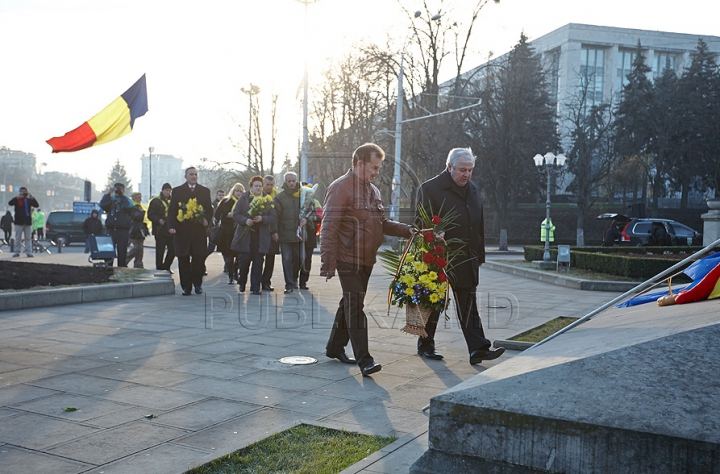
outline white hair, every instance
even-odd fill
[[[450,150],[447,158],[446,163],[449,167],[453,167],[459,162],[471,162],[474,167],[476,159],[470,148],[455,148]]]
[[[293,172],[287,172],[286,174],[285,172],[284,178],[285,182],[288,178],[289,177],[295,177],[297,180],[297,174]]]

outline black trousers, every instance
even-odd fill
[[[245,286],[247,282],[248,271],[250,274],[250,291],[260,291],[261,286],[263,263],[263,257],[266,255],[257,252],[247,253],[240,253],[238,282],[240,286]],[[250,268],[251,263],[252,267]]]
[[[203,228],[202,233],[180,237],[188,239],[185,243],[184,249],[188,249],[187,244],[189,242],[188,254],[177,257],[181,288],[188,293],[194,287],[201,287],[204,274],[206,270],[205,261],[207,257],[207,240]],[[178,242],[179,235],[175,233],[175,243],[176,251],[179,245]]]
[[[124,228],[110,227],[108,231],[113,240],[113,244],[115,247],[117,255],[117,267],[127,267],[127,254],[129,242],[129,228]]]
[[[468,348],[469,353],[479,350],[488,350],[491,346],[491,341],[485,338],[484,332],[478,310],[476,294],[476,287],[471,288],[460,288],[452,291],[456,304],[459,322]],[[440,314],[439,312],[432,312],[425,327],[428,337],[418,339],[418,351],[431,351],[435,349],[435,344],[434,337],[438,323]]]
[[[265,257],[263,270],[262,277],[262,287],[271,286],[271,280],[273,273],[275,262],[275,257],[279,252],[279,243],[271,239],[269,250]]]
[[[310,275],[312,263],[313,252],[315,247],[315,243],[311,241],[306,241],[300,245],[304,245],[303,253],[302,251],[301,256],[301,266],[300,270],[299,279],[300,286],[306,285]]]
[[[159,234],[155,236],[156,244],[156,270],[169,270],[175,257],[174,240],[173,236],[160,236]]]
[[[326,349],[327,353],[332,355],[343,352],[349,340],[352,345],[354,356],[361,369],[375,362],[369,352],[367,318],[364,312],[364,301],[370,276],[373,266],[357,266],[342,262],[337,262],[337,273],[339,277],[343,293],[343,297],[340,301]]]

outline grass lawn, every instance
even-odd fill
[[[569,325],[580,318],[564,317],[559,317],[554,319],[553,319],[538,327],[525,332],[511,338],[510,340],[535,343],[540,341]]]
[[[186,472],[186,474],[228,474],[232,473],[273,474],[336,474],[396,440],[398,438],[371,436],[303,424],[274,435],[238,451],[214,460],[209,463]]]

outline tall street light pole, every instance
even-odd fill
[[[149,147],[149,183],[148,202],[152,197],[152,154],[154,150],[153,146]]]
[[[251,83],[248,89],[242,88],[241,87],[241,91],[249,95],[249,117],[248,140],[248,169],[252,169],[252,125],[253,109],[252,96],[257,94],[261,91],[259,87]]]
[[[305,5],[304,13],[305,43],[304,47],[305,51],[303,82],[303,131],[299,172],[300,176],[300,181],[308,182],[308,156],[309,148],[308,125],[308,57],[307,53],[308,47],[308,4],[315,3],[319,0],[295,0]]]
[[[549,238],[551,226],[550,220],[551,190],[551,173],[554,168],[560,169],[565,165],[566,157],[562,154],[555,156],[553,153],[549,152],[543,156],[539,154],[535,155],[533,159],[540,172],[546,171],[547,175],[546,208],[545,231],[545,246],[541,268],[551,268],[555,266],[551,259],[549,242]]]
[[[402,148],[402,132],[403,116],[404,94],[403,84],[404,74],[404,61],[405,51],[409,37],[409,33],[403,44],[397,82],[396,126],[394,135],[395,141],[395,149],[394,170],[392,184],[390,215],[391,220],[399,220],[399,207],[402,158],[401,160]],[[438,21],[442,17],[439,13],[431,17],[431,21]],[[421,16],[421,11],[415,11],[413,20]]]

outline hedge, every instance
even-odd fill
[[[701,250],[703,247],[652,247],[652,253],[645,247],[571,247],[570,258],[570,267],[584,269],[607,274],[646,280],[664,271],[695,252]],[[525,261],[543,260],[544,247],[536,246],[524,246]],[[669,254],[675,254],[677,258],[654,258],[652,254]],[[553,262],[557,259],[557,247],[551,247],[550,251]],[[647,255],[643,258],[627,256],[627,254]]]

